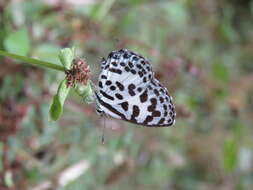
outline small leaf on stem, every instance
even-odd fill
[[[53,99],[53,103],[51,104],[50,111],[50,118],[53,120],[58,120],[61,115],[63,111],[63,106],[66,98],[69,92],[70,88],[68,88],[66,84],[66,80],[64,79],[60,84],[58,88],[57,94],[55,95]]]
[[[66,70],[70,69],[72,64],[72,60],[74,59],[74,48],[65,48],[61,50],[59,54],[59,58],[62,64],[66,69]]]

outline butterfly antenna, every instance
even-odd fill
[[[105,142],[105,117],[103,116],[102,115],[103,119],[103,125],[102,136],[101,141],[103,145]]]

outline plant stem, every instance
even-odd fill
[[[64,67],[59,65],[54,64],[49,62],[42,61],[37,59],[31,58],[25,56],[21,56],[16,54],[11,53],[0,50],[0,56],[4,56],[11,57],[11,58],[26,62],[27,63],[43,67],[48,67],[46,68],[54,69],[60,71],[65,71]]]

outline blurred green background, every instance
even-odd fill
[[[147,190],[152,189],[175,190],[236,190],[253,189],[253,34],[253,0],[247,0],[127,0],[64,0],[39,0],[35,1],[23,0],[0,0],[0,49],[11,52],[59,64],[58,53],[61,48],[75,46],[79,57],[85,58],[92,71],[92,80],[96,82],[100,69],[100,59],[106,57],[110,51],[121,48],[126,48],[140,53],[150,60],[157,77],[169,90],[174,99],[177,112],[177,121],[174,127],[166,128],[149,128],[133,125],[123,121],[106,118],[105,144],[100,143],[104,119],[95,114],[94,105],[85,104],[73,91],[66,101],[62,118],[57,123],[49,120],[48,111],[53,96],[56,92],[58,83],[64,78],[64,73],[52,70],[42,69],[7,58],[0,57],[0,189],[9,190],[46,190],[117,189],[126,190],[130,189]]]

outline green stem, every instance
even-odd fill
[[[44,67],[51,68],[49,69],[54,69],[60,71],[65,71],[64,67],[59,65],[54,64],[49,62],[42,61],[37,59],[31,58],[25,56],[21,56],[16,54],[11,53],[0,50],[0,56],[5,56],[13,58],[24,62],[39,66]]]

